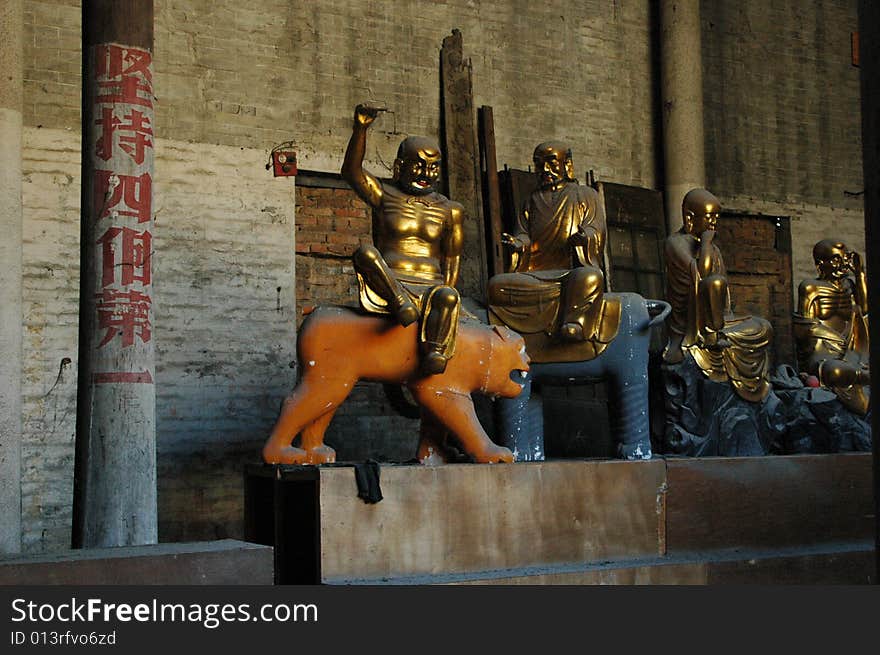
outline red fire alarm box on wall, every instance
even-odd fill
[[[297,164],[296,153],[293,149],[293,142],[285,142],[275,147],[271,152],[270,161],[266,166],[267,170],[271,168],[275,177],[284,176],[297,176]]]

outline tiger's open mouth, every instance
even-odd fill
[[[515,369],[510,372],[509,378],[515,383],[522,387],[527,380],[528,374],[528,369]]]

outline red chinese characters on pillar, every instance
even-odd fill
[[[116,281],[116,271],[117,267],[121,268],[121,277],[120,281],[123,286],[128,286],[137,280],[145,286],[149,285],[151,281],[150,260],[151,244],[152,238],[149,232],[138,232],[128,228],[112,227],[97,242],[103,245],[102,260],[102,287],[112,286]],[[118,263],[114,246],[117,239],[121,234],[121,255]]]
[[[147,172],[139,176],[121,175],[115,175],[112,171],[96,170],[94,204],[100,214],[98,218],[105,218],[115,211],[118,215],[136,217],[138,223],[148,223],[151,218],[151,202],[152,196],[151,177]]]
[[[150,342],[152,335],[151,254],[153,127],[152,57],[150,51],[110,44],[95,47],[94,112],[94,162],[93,201],[96,221],[110,220],[100,227],[103,232],[96,242],[100,255],[99,281],[95,294],[98,330],[104,331],[96,347],[101,348],[111,346],[126,348]]]
[[[103,340],[98,344],[99,348],[104,347],[115,337],[121,338],[122,347],[134,346],[136,335],[144,344],[151,340],[151,323],[149,319],[151,300],[149,296],[135,290],[119,291],[112,289],[106,289],[96,296],[99,322],[99,328],[106,330]]]
[[[136,335],[144,343],[149,342],[151,337],[150,307],[152,302],[150,295],[128,288],[137,281],[147,288],[151,282],[151,233],[122,227],[111,227],[97,242],[102,245],[102,271],[101,282],[102,290],[96,297],[100,329],[107,329],[98,347],[102,347],[111,341],[114,336],[120,336],[122,348],[134,345]],[[120,285],[123,290],[117,290]]]
[[[96,70],[98,86],[97,104],[116,104],[120,103],[146,106],[152,108],[152,59],[149,51],[109,44],[96,46]]]
[[[102,127],[102,132],[96,143],[96,154],[101,160],[108,161],[113,155],[113,146],[115,142],[138,164],[143,164],[145,156],[145,148],[152,148],[152,131],[150,118],[140,111],[133,109],[120,120],[114,113],[112,107],[103,107],[101,117],[95,122]]]

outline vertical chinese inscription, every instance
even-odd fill
[[[158,539],[156,471],[156,431],[154,245],[152,197],[155,137],[152,53],[154,15],[153,0],[82,0],[84,65],[81,257],[80,353],[72,542],[75,547],[97,548],[156,543]]]
[[[94,172],[92,186],[95,229],[93,233],[97,272],[93,297],[95,333],[93,339],[97,360],[93,375],[93,383],[153,383],[152,329],[153,317],[152,282],[152,176],[154,155],[152,69],[152,57],[150,51],[113,44],[102,44],[95,47],[92,117],[94,150],[91,154]]]

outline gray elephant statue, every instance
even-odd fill
[[[606,300],[619,302],[619,326],[616,333],[596,357],[577,361],[554,361],[532,362],[520,396],[496,400],[496,441],[514,452],[515,461],[544,461],[543,413],[540,397],[532,394],[532,381],[565,384],[605,381],[609,386],[609,421],[617,443],[617,455],[624,459],[650,459],[652,455],[648,407],[648,364],[651,327],[661,324],[670,312],[670,305],[664,301],[644,298],[636,293],[606,293]]]

